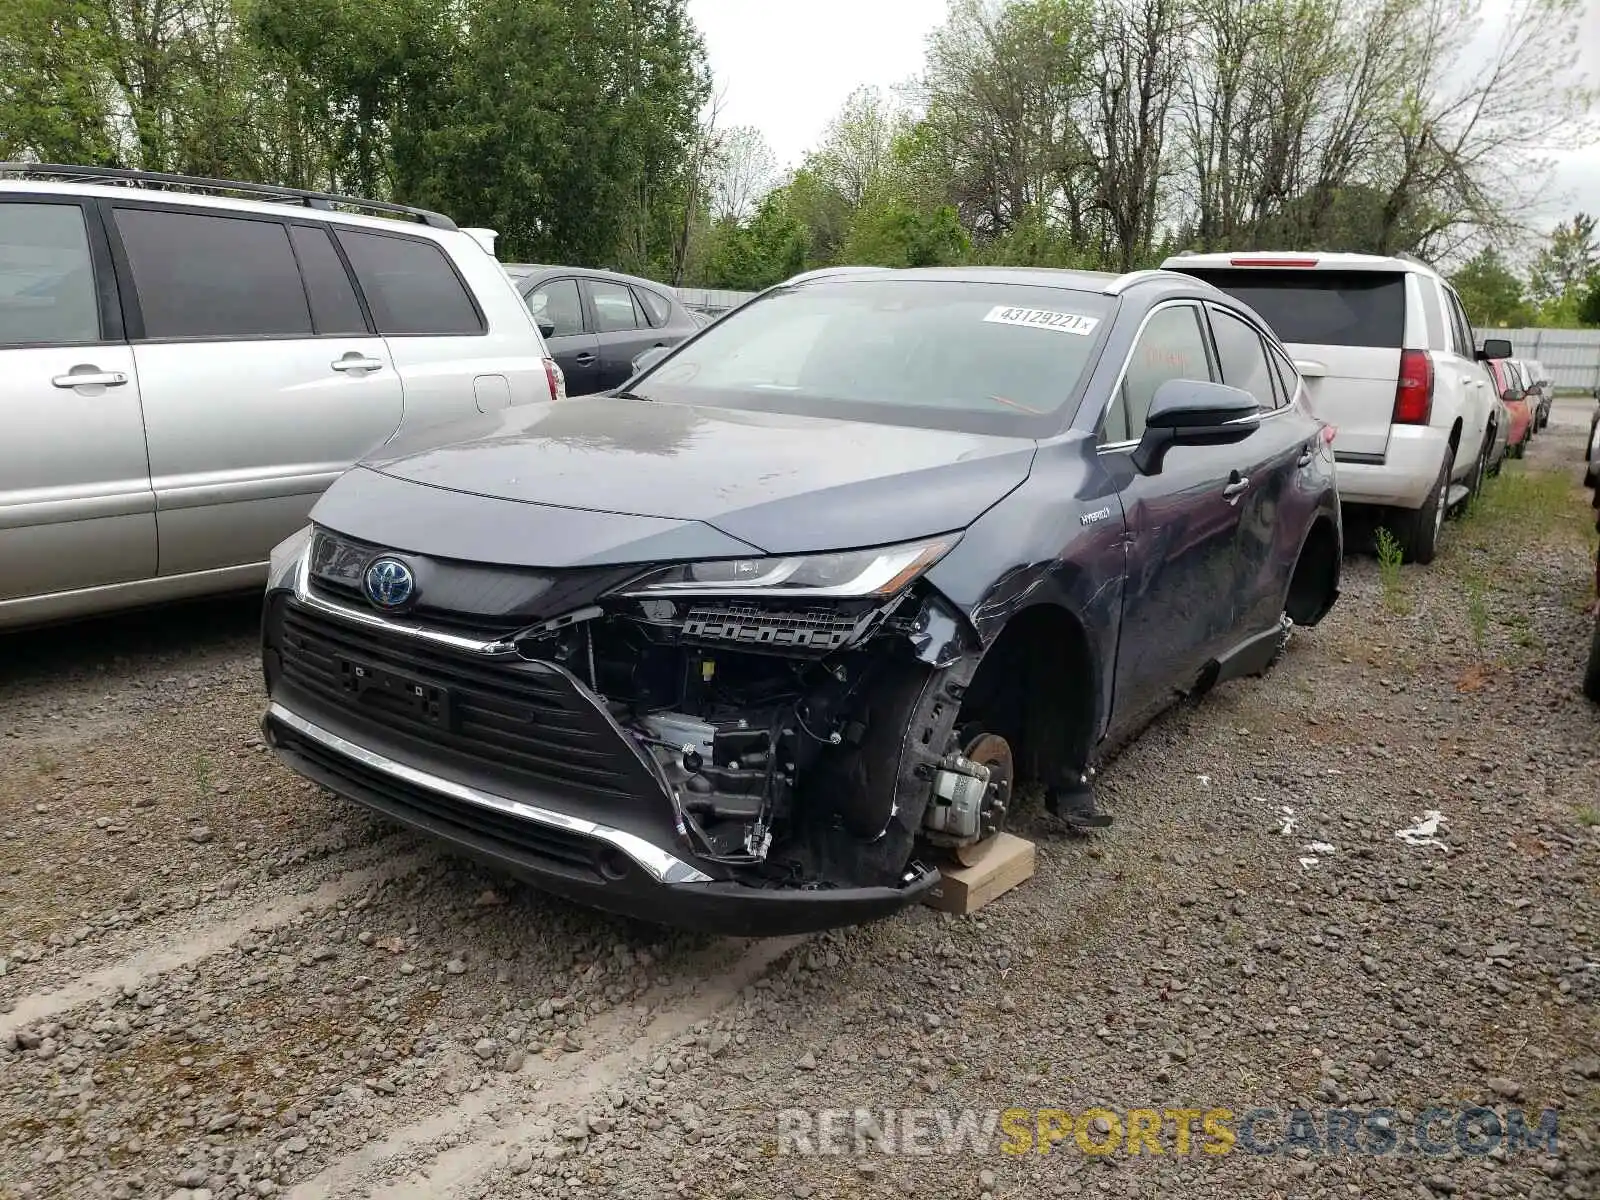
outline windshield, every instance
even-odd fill
[[[1228,269],[1183,269],[1210,283],[1251,307],[1266,320],[1284,343],[1389,348],[1400,348],[1403,340],[1405,313],[1404,274],[1372,271]]]
[[[1041,286],[901,278],[882,280],[827,280],[780,289],[746,305],[679,350],[634,385],[632,393],[646,399],[985,432],[1037,435],[1057,428],[1098,349],[1114,302],[1097,294]]]

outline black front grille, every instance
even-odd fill
[[[413,785],[325,748],[319,743],[280,725],[275,732],[279,747],[298,757],[321,783],[394,819],[439,836],[516,856],[561,873],[601,880],[596,855],[601,846],[592,839]]]
[[[378,545],[319,527],[312,541],[310,569],[311,587],[328,599],[362,609],[370,607],[362,588],[366,566],[377,556],[393,556],[405,562],[415,574],[416,598],[409,615],[432,626],[491,639],[518,632],[542,621],[582,608],[638,573],[638,566],[554,569],[513,567],[464,562]]]
[[[659,794],[659,783],[602,711],[565,674],[548,664],[517,659],[481,659],[403,635],[346,623],[279,597],[268,614],[267,641],[278,652],[278,678],[310,701],[309,718],[319,711],[332,714],[337,722],[376,730],[382,740],[435,749],[491,775],[603,797],[635,797]]]

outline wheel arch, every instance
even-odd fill
[[[1298,626],[1314,626],[1329,612],[1338,597],[1342,558],[1338,525],[1329,514],[1319,513],[1307,530],[1285,591],[1283,609]]]
[[[1064,605],[1044,600],[1013,612],[985,648],[963,699],[959,726],[982,725],[985,731],[999,734],[1010,742],[1019,780],[1052,784],[1065,770],[1081,771],[1097,742],[1109,671],[1097,660],[1088,629],[1079,615]]]

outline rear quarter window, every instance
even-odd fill
[[[443,250],[427,240],[343,229],[337,235],[354,271],[380,334],[391,336],[437,336],[481,334],[487,331],[474,303]]]
[[[1406,306],[1405,277],[1400,273],[1368,271],[1220,269],[1191,269],[1187,272],[1225,291],[1257,312],[1284,343],[1392,348],[1402,347]]]

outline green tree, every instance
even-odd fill
[[[1600,327],[1600,269],[1591,272],[1588,278],[1585,293],[1577,311],[1578,320],[1586,326]]]
[[[1461,298],[1470,319],[1477,326],[1515,326],[1526,324],[1533,316],[1524,298],[1523,283],[1505,263],[1498,251],[1492,248],[1484,248],[1450,278]]]
[[[114,166],[120,159],[111,121],[111,90],[97,63],[102,53],[93,0],[0,0],[0,155],[8,160],[31,156],[44,161]]]
[[[953,205],[944,205],[927,212],[896,197],[879,204],[868,204],[855,214],[841,258],[848,263],[902,268],[947,265],[963,261],[970,244]]]
[[[429,104],[394,134],[395,186],[408,198],[446,210],[465,222],[492,226],[502,233],[506,257],[655,270],[670,262],[676,248],[698,113],[710,90],[702,45],[681,0],[478,0],[462,44]]]
[[[788,190],[782,187],[765,195],[748,223],[727,217],[712,227],[704,281],[708,286],[747,291],[761,290],[804,270],[807,265],[808,236],[805,227],[790,208]]]
[[[1595,217],[1580,212],[1570,220],[1558,224],[1537,256],[1531,272],[1531,293],[1543,306],[1558,306],[1570,296],[1575,301],[1600,263],[1600,234]]]

